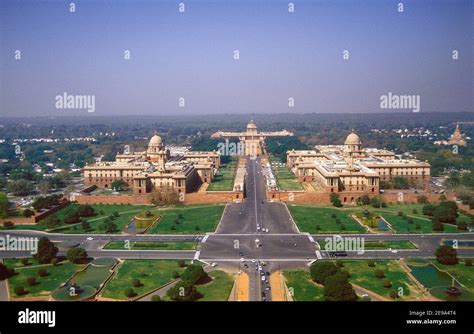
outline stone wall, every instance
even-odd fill
[[[268,200],[280,201],[307,204],[330,204],[330,193],[314,193],[298,192],[294,192],[268,192],[267,195]],[[417,202],[417,198],[420,196],[426,196],[431,203],[438,202],[440,195],[432,193],[403,193],[403,202]],[[363,194],[359,193],[353,193],[345,192],[339,194],[341,200],[344,204],[344,198],[346,198],[346,203],[349,204],[354,200],[354,202]],[[385,194],[380,194],[384,201],[389,202],[399,202],[399,193],[383,193]],[[444,195],[449,199],[454,201],[455,197],[453,193]],[[375,197],[370,195],[369,195],[369,197]]]

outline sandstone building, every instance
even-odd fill
[[[128,152],[116,155],[115,161],[94,163],[84,167],[83,172],[85,186],[95,185],[101,188],[112,188],[113,181],[122,180],[127,183],[135,194],[146,194],[155,189],[165,189],[175,191],[179,193],[186,193],[196,191],[202,183],[210,183],[220,165],[220,155],[216,152],[186,152],[181,155],[171,156],[170,151],[165,146],[160,136],[156,134],[150,139],[146,152]]]
[[[430,181],[430,167],[428,163],[413,159],[398,159],[393,152],[374,148],[363,148],[362,143],[358,135],[353,130],[347,137],[343,145],[316,145],[314,150],[292,150],[287,152],[287,164],[299,179],[301,181],[311,182],[319,191],[326,192],[379,194],[380,181],[391,181],[396,177],[406,178],[411,185],[428,190]]]
[[[267,137],[294,136],[292,132],[286,130],[275,132],[258,132],[255,122],[252,119],[247,125],[245,132],[233,132],[219,131],[213,134],[210,138],[221,138],[228,139],[234,137],[238,137],[242,146],[243,152],[239,152],[238,155],[255,156],[260,156],[265,154],[264,140]]]

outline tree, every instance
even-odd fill
[[[376,278],[384,278],[385,276],[384,271],[380,269],[376,269],[374,273]]]
[[[423,206],[422,211],[423,215],[433,216],[436,206],[432,204],[427,204]]]
[[[33,191],[34,187],[32,182],[24,179],[20,179],[18,180],[9,182],[7,187],[8,191],[12,193],[16,196],[23,196],[27,195],[31,192]]]
[[[33,286],[37,284],[37,281],[35,277],[30,277],[32,276],[28,277],[27,277],[26,281],[29,286]]]
[[[80,218],[79,214],[75,211],[70,211],[66,213],[64,217],[64,223],[69,224],[76,224],[80,222]]]
[[[88,221],[84,220],[81,223],[81,228],[85,231],[87,231],[91,229],[90,223]]]
[[[88,205],[80,205],[77,209],[77,214],[82,217],[89,217],[94,216],[96,215],[95,211],[92,206]]]
[[[466,259],[464,260],[465,266],[472,266],[472,259]]]
[[[409,187],[409,182],[405,178],[398,176],[397,176],[393,178],[392,183],[394,189],[408,189]]]
[[[113,233],[117,231],[117,225],[111,221],[112,220],[107,219],[102,226],[106,233]]]
[[[384,279],[383,284],[384,287],[387,288],[391,288],[392,286],[392,284],[390,280],[388,279]]]
[[[35,213],[34,211],[29,209],[25,209],[23,212],[23,216],[26,217],[30,217],[34,215]]]
[[[44,264],[50,263],[52,259],[56,257],[58,250],[58,248],[46,237],[41,237],[39,241],[38,242],[38,251],[33,257],[38,260],[39,263]]]
[[[178,260],[177,262],[178,266],[182,268],[185,267],[185,260]]]
[[[422,196],[417,196],[417,203],[422,204],[426,204],[428,203],[428,199],[427,196],[421,195]]]
[[[73,263],[78,263],[83,260],[87,258],[88,255],[87,254],[86,250],[80,247],[76,247],[69,249],[66,256],[69,261]]]
[[[324,292],[324,296],[326,301],[357,301],[357,296],[352,286],[348,281],[347,276],[341,273],[336,273],[328,278],[325,283]]]
[[[330,196],[330,202],[331,202],[333,206],[337,207],[341,207],[343,206],[338,194],[336,193],[331,193]]]
[[[0,218],[5,218],[9,215],[7,213],[8,207],[8,202],[9,202],[7,197],[4,193],[0,192]]]
[[[124,180],[120,179],[121,180],[116,180],[112,182],[111,187],[111,188],[116,190],[117,191],[126,191],[129,187],[128,182],[127,184]]]
[[[457,264],[458,263],[457,254],[456,250],[451,246],[446,245],[442,245],[437,249],[435,254],[438,262],[442,264],[451,265]]]
[[[151,297],[151,301],[153,302],[157,302],[162,301],[161,297],[158,295],[154,295]]]
[[[128,288],[126,289],[125,289],[124,293],[127,298],[131,298],[136,296],[137,295],[133,289],[132,288]]]
[[[171,300],[176,301],[195,301],[203,296],[199,293],[194,285],[188,281],[181,281],[171,288],[167,293]]]
[[[323,284],[325,284],[326,279],[330,276],[334,275],[335,274],[339,271],[339,269],[334,263],[330,262],[325,262],[317,261],[312,264],[310,268],[310,275],[312,279],[318,283]]]
[[[136,278],[132,279],[132,286],[137,288],[142,286],[142,284],[140,280]]]
[[[37,188],[40,193],[44,195],[48,194],[51,189],[51,185],[49,181],[47,180],[43,180],[38,184]]]
[[[188,282],[192,284],[198,284],[206,281],[209,277],[207,273],[203,270],[202,266],[195,264],[193,264],[188,266],[182,274],[181,279]]]
[[[360,200],[362,205],[369,205],[370,203],[370,197],[366,194],[364,194],[361,198]]]
[[[14,289],[15,294],[19,296],[20,296],[24,295],[28,293],[29,292],[25,290],[23,286],[15,286]]]
[[[8,267],[2,263],[0,261],[0,281],[2,281],[10,277],[10,272]]]

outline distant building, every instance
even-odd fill
[[[255,122],[252,119],[247,125],[245,132],[233,132],[219,131],[215,133],[210,137],[215,138],[224,138],[226,139],[234,137],[238,137],[242,146],[243,152],[237,154],[241,155],[242,154],[248,156],[260,156],[265,154],[264,149],[264,141],[266,137],[294,136],[292,132],[286,130],[275,132],[258,132]]]
[[[451,136],[449,140],[448,139],[448,144],[451,145],[466,146],[467,144],[467,143],[462,134],[460,129],[459,124],[457,124],[454,132]]]
[[[391,151],[372,148],[363,148],[359,137],[353,129],[346,139],[344,145],[317,145],[314,150],[292,150],[287,152],[287,164],[298,177],[300,181],[314,182],[317,187],[324,192],[377,194],[380,188],[380,181],[389,181],[398,176],[405,178],[412,185],[426,189],[430,186],[430,164],[414,159],[396,159],[395,154]]]
[[[104,188],[111,188],[114,181],[122,180],[128,184],[136,194],[145,194],[157,189],[166,189],[182,193],[196,191],[202,183],[210,183],[216,171],[220,166],[220,155],[216,152],[198,152],[188,151],[181,155],[171,156],[169,149],[166,149],[161,137],[156,134],[150,140],[146,152],[128,152],[116,155],[115,161],[108,162],[102,161],[85,166],[83,170],[85,186],[95,185]]]

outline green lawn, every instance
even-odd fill
[[[160,210],[159,213],[161,217],[159,221],[147,232],[151,234],[198,234],[215,231],[216,228],[221,218],[225,205],[209,205],[205,206],[187,206],[176,208]]]
[[[222,164],[214,177],[207,190],[210,191],[231,191],[233,190],[235,174],[236,174],[237,161],[234,157],[230,162],[226,164]]]
[[[287,287],[293,294],[293,300],[298,301],[324,301],[324,288],[317,285],[311,280],[309,272],[302,270],[290,270],[288,271],[284,271],[283,274],[286,280]]]
[[[143,294],[159,287],[173,280],[172,275],[173,271],[183,272],[184,268],[179,267],[176,260],[125,260],[116,271],[116,273],[101,292],[102,296],[105,297],[123,300],[129,299],[125,296],[124,292],[127,288],[131,288],[139,295]],[[132,287],[132,280],[135,278],[140,280],[142,287]]]
[[[413,223],[410,224],[408,219],[404,217],[399,216],[395,213],[391,213],[379,212],[392,226],[396,233],[433,233],[432,226],[432,222],[429,220],[419,218],[411,217]],[[460,232],[456,226],[444,224],[444,232],[453,233]],[[421,228],[417,229],[417,224]]]
[[[366,233],[366,229],[362,226],[350,216],[351,212],[334,208],[307,206],[299,206],[289,205],[288,207],[293,218],[301,231],[311,233]]]
[[[369,267],[366,260],[343,260],[344,267],[341,269],[349,271],[351,275],[350,282],[388,298],[389,298],[389,291],[392,289],[399,291],[399,288],[402,288],[403,295],[400,299],[415,299],[422,296],[422,292],[410,278],[402,268],[397,260],[383,260],[375,261],[375,267]],[[374,272],[378,269],[384,270],[385,278],[390,280],[392,284],[391,288],[385,288],[383,285],[384,278],[376,278]]]
[[[457,265],[445,265],[441,264],[436,261],[432,261],[433,264],[441,270],[449,273],[461,283],[474,292],[474,266],[466,266],[462,258]]]
[[[67,262],[60,262],[57,266],[47,265],[43,265],[35,267],[31,266],[25,267],[20,266],[15,268],[16,273],[18,274],[8,279],[10,295],[13,297],[18,297],[14,292],[14,287],[21,286],[30,292],[24,296],[26,297],[41,296],[48,296],[53,291],[57,289],[60,285],[64,283],[78,270],[82,269],[85,265],[78,265]],[[27,277],[35,277],[38,283],[38,284],[31,286],[28,285],[26,281]],[[36,273],[40,269],[45,269],[49,272],[49,276],[41,277]],[[16,263],[16,260],[9,259],[4,262],[8,265]]]
[[[127,249],[130,250],[195,250],[197,246],[197,242],[132,242],[127,244],[123,241],[114,241],[107,243],[104,247],[104,249],[117,250]]]
[[[197,285],[196,287],[199,293],[200,293],[204,296],[198,300],[201,301],[227,301],[230,295],[233,285],[233,277],[229,274],[222,271],[217,270],[209,273],[209,275],[212,279],[212,281],[208,283],[201,285]]]
[[[280,160],[272,156],[270,160],[271,162],[271,166],[276,179],[277,185],[280,190],[285,191],[299,191],[304,190],[302,186],[295,175],[285,164],[279,165],[283,163]]]

